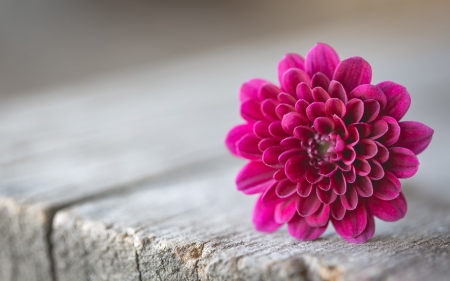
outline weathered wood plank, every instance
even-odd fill
[[[59,280],[445,280],[450,272],[450,216],[450,202],[432,199],[418,191],[422,187],[408,185],[404,188],[409,205],[409,212],[404,219],[396,223],[384,223],[377,221],[377,233],[367,244],[355,245],[345,242],[330,229],[323,238],[312,242],[300,242],[291,238],[284,229],[270,235],[261,234],[253,230],[250,221],[253,199],[234,191],[233,180],[237,165],[227,165],[225,160],[221,166],[191,168],[201,170],[197,177],[194,173],[188,178],[180,178],[174,183],[156,183],[144,185],[143,189],[129,194],[111,197],[59,211],[55,218],[53,236],[56,271]]]

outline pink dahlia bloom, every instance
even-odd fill
[[[246,194],[259,194],[253,214],[253,223],[258,231],[272,232],[287,222],[289,234],[300,240],[312,240],[318,238],[326,229],[330,221],[338,234],[348,241],[354,243],[363,243],[372,237],[375,229],[374,216],[386,221],[395,221],[404,217],[407,210],[407,203],[402,193],[399,178],[411,178],[418,170],[419,162],[416,155],[423,151],[431,141],[433,130],[422,123],[411,121],[400,121],[410,107],[410,96],[404,87],[388,80],[375,85],[370,84],[372,73],[370,64],[359,56],[340,61],[335,51],[326,44],[318,43],[309,51],[304,59],[296,54],[286,54],[278,64],[279,87],[265,80],[253,79],[244,83],[240,89],[241,115],[245,122],[231,129],[226,138],[226,144],[231,153],[249,160],[236,177],[237,189]]]

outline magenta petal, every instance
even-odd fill
[[[311,194],[307,197],[298,197],[297,204],[297,211],[300,216],[305,217],[311,215],[317,211],[322,203],[321,202],[318,198],[315,192],[311,192]]]
[[[353,163],[356,158],[356,153],[353,148],[353,147],[347,145],[342,153],[342,159],[343,163],[349,165]]]
[[[304,60],[300,55],[293,53],[286,53],[279,62],[277,68],[278,78],[280,82],[281,83],[283,75],[288,69],[295,68],[303,70],[305,70],[304,61]]]
[[[296,200],[285,200],[276,205],[275,211],[274,214],[274,218],[275,222],[280,223],[285,223],[291,220],[296,213]]]
[[[383,136],[378,139],[379,142],[388,147],[396,143],[399,138],[400,134],[400,127],[396,120],[394,118],[387,116],[383,116],[379,117],[379,120],[382,120],[386,122],[388,126],[388,130]]]
[[[342,195],[340,195],[340,198],[341,202],[345,209],[350,210],[352,210],[356,208],[358,203],[358,196],[357,192],[353,186],[352,184],[348,184],[346,193]]]
[[[354,146],[354,149],[358,156],[359,156],[364,159],[369,159],[374,157],[378,152],[378,148],[376,144],[373,140],[368,139],[364,139],[357,142],[359,143]]]
[[[314,101],[319,102],[326,102],[330,97],[328,93],[322,88],[320,87],[315,87],[314,89],[313,87],[312,93]]]
[[[324,163],[320,168],[318,172],[318,174],[324,176],[328,177],[334,174],[337,169],[338,169],[338,165],[337,165],[334,163]]]
[[[364,203],[360,203],[355,210],[347,211],[343,218],[340,220],[332,219],[333,226],[338,234],[342,237],[350,238],[351,237],[355,237],[359,235],[363,232],[367,225],[367,219],[368,217],[366,208]]]
[[[260,160],[262,155],[262,153],[259,148],[258,145],[260,141],[261,140],[252,133],[250,133],[245,135],[236,143],[237,151],[238,155],[250,160]]]
[[[265,120],[265,119],[261,111],[261,106],[259,102],[254,100],[250,100],[246,101],[241,104],[240,113],[243,119],[244,119],[251,123],[261,120]]]
[[[277,99],[280,103],[289,104],[287,105],[295,106],[297,99],[295,98],[291,95],[282,92],[278,94]]]
[[[276,205],[269,205],[269,206],[262,204],[261,200],[262,196],[260,196],[256,202],[253,212],[253,218],[252,220],[255,227],[258,231],[265,232],[272,232],[279,228],[282,225],[275,221],[274,216]]]
[[[318,187],[323,190],[326,191],[330,190],[331,189],[330,182],[331,184],[330,178],[326,177],[325,177],[318,183]],[[337,165],[333,163],[333,165],[337,167]]]
[[[342,238],[348,242],[357,244],[364,243],[368,240],[374,235],[375,231],[375,221],[373,216],[369,212],[368,214],[367,221],[367,225],[363,232],[359,235],[355,237],[344,237]]]
[[[328,223],[331,211],[331,209],[330,205],[324,204],[322,204],[320,208],[313,214],[311,216],[305,217],[307,223],[312,227],[320,227],[325,225]]]
[[[281,169],[277,170],[274,174],[273,179],[274,177],[274,180],[278,181],[282,181],[287,179],[287,177],[284,171],[284,169]]]
[[[335,115],[340,118],[344,117],[346,110],[345,104],[339,99],[335,98],[331,98],[327,100],[325,104],[325,109],[327,116],[331,117],[334,115]]]
[[[296,112],[291,112],[284,115],[282,121],[282,126],[285,132],[291,135],[293,134],[294,129],[298,126],[304,126],[309,124],[309,121],[304,117]]]
[[[276,113],[276,108],[278,105],[279,104],[278,101],[269,99],[267,99],[263,101],[260,106],[262,114],[266,120],[271,121],[275,121],[279,120],[279,119]]]
[[[378,101],[369,99],[364,101],[364,112],[363,116],[361,120],[363,122],[367,122],[367,123],[371,122],[377,118],[379,114],[380,110],[380,105]]]
[[[278,182],[275,191],[278,197],[283,198],[289,197],[290,196],[295,193],[296,193],[297,185],[297,184],[292,182],[288,180],[283,180],[285,181]]]
[[[241,102],[242,103],[249,100],[258,100],[258,93],[261,86],[268,83],[266,80],[260,79],[250,79],[242,84],[242,85],[239,92],[239,98]]]
[[[384,93],[378,86],[368,84],[364,84],[359,86],[352,90],[352,92],[348,95],[349,99],[356,98],[357,98],[363,101],[368,100],[377,100],[382,110],[386,106],[387,100],[386,102],[386,97]]]
[[[286,176],[292,181],[295,182],[299,182],[305,178],[306,172],[309,168],[309,157],[303,155],[299,155],[291,158],[286,162],[285,169]]]
[[[271,135],[269,132],[268,128],[270,124],[269,122],[263,121],[259,121],[253,124],[253,131],[255,135],[261,138],[264,138],[271,137]]]
[[[328,205],[332,203],[336,200],[337,196],[337,194],[332,190],[331,189],[326,191],[320,188],[316,188],[316,190],[317,196],[322,203]]]
[[[348,135],[348,130],[343,120],[336,115],[334,115],[333,118],[333,120],[335,124],[335,132],[343,139],[347,139]]]
[[[370,139],[375,140],[381,137],[387,132],[389,128],[387,122],[383,120],[378,120],[374,122],[372,126],[372,130],[370,135]]]
[[[355,168],[352,164],[351,167],[351,169],[349,171],[343,172],[344,177],[347,183],[354,183],[356,179],[356,175]]]
[[[346,114],[344,118],[344,121],[348,124],[359,122],[363,116],[364,112],[364,106],[363,102],[359,99],[351,99],[346,105]]]
[[[296,96],[296,91],[297,87],[300,83],[304,82],[309,85],[311,84],[311,81],[309,76],[302,70],[296,68],[292,68],[290,69],[289,69],[283,74],[282,79],[280,82],[282,86],[283,91],[288,93],[292,95],[292,96]]]
[[[390,172],[399,178],[409,178],[413,176],[417,172],[419,164],[418,159],[414,153],[408,149],[400,147],[393,147],[389,149],[390,156],[388,161],[384,165],[385,170]]]
[[[360,176],[366,176],[370,173],[371,169],[371,167],[367,160],[362,158],[356,158],[354,162],[353,161],[353,165],[355,169],[356,174]]]
[[[299,240],[304,241],[314,240],[324,233],[328,225],[328,224],[323,225],[325,226],[317,227],[317,228],[309,226],[305,219],[297,215],[292,219],[292,220],[288,222],[288,231],[291,236]]]
[[[331,80],[328,90],[328,92],[331,98],[337,98],[344,102],[345,105],[348,101],[348,98],[344,88],[342,85],[342,84],[337,81],[333,80],[332,82]]]
[[[259,89],[258,94],[258,99],[261,101],[268,99],[271,99],[276,100],[278,96],[279,93],[281,93],[281,90],[277,87],[274,85],[270,83],[265,83],[267,84],[263,84]]]
[[[278,157],[286,150],[284,147],[278,146],[274,146],[265,150],[262,156],[262,160],[264,163],[266,165],[273,168],[281,168],[284,166],[283,165],[279,163]]]
[[[321,72],[326,75],[330,79],[332,79],[334,71],[339,63],[339,58],[335,50],[328,45],[323,43],[318,43],[309,50],[305,57],[305,65],[306,71],[309,76],[313,76],[316,72]]]
[[[316,118],[313,124],[314,127],[317,132],[323,134],[327,134],[331,133],[334,129],[334,122],[331,118],[325,117],[320,117]]]
[[[237,152],[236,143],[245,135],[251,132],[252,130],[252,125],[248,124],[242,124],[236,126],[229,131],[226,137],[225,142],[226,146],[232,154],[239,156]]]
[[[420,153],[425,150],[431,141],[434,131],[434,130],[427,126],[419,122],[409,121],[399,122],[400,130],[400,135],[398,140],[395,146],[404,147],[410,150],[416,154],[416,155]]]
[[[369,160],[369,161],[371,168],[371,170],[369,174],[370,179],[374,180],[378,180],[384,177],[385,174],[384,169],[379,162],[373,159]]]
[[[313,102],[307,107],[306,112],[307,116],[311,122],[315,122],[313,121],[318,117],[324,117],[326,116],[325,107],[325,103],[321,102]]]
[[[314,101],[312,94],[312,91],[310,87],[307,83],[303,82],[299,84],[298,85],[296,89],[296,94],[299,99],[300,100],[304,100],[310,103]]]
[[[295,137],[301,140],[307,140],[314,137],[315,132],[314,131],[312,128],[305,126],[299,126],[294,129],[293,133]]]
[[[346,181],[341,172],[337,171],[330,179],[331,183],[330,182],[331,188],[336,194],[341,195],[345,193],[347,189],[347,185]]]
[[[286,104],[279,104],[275,109],[276,114],[281,121],[284,116],[284,115],[289,113],[291,112],[295,112],[296,110],[293,106]]]
[[[376,156],[373,158],[375,159],[379,162],[382,163],[386,162],[389,158],[389,150],[384,146],[378,142],[374,142],[376,143],[378,148],[378,152]]]
[[[306,116],[306,110],[310,103],[305,100],[301,99],[300,99],[296,102],[295,106],[295,109],[298,113],[303,115]]]
[[[270,124],[268,128],[271,135],[275,137],[287,137],[289,136],[285,131],[282,126],[281,121],[275,121]]]
[[[258,148],[263,152],[269,148],[272,147],[276,146],[280,146],[280,138],[278,137],[269,137],[271,138],[266,138],[261,140],[258,144]]]
[[[349,93],[355,88],[360,85],[365,84],[370,84],[372,75],[371,65],[361,57],[351,57],[351,58],[341,61],[338,65],[334,73],[333,80],[337,80],[343,85],[345,90]]]
[[[275,170],[267,166],[260,162],[250,162],[241,169],[237,176],[235,181],[238,190],[246,194],[250,194],[261,193],[267,189],[269,185],[273,183],[273,177]]]
[[[313,87],[320,87],[324,89],[328,89],[330,83],[330,79],[324,74],[320,72],[318,72],[312,76],[312,80],[311,82]]]
[[[260,197],[260,200],[263,205],[267,205],[268,206],[277,204],[284,200],[285,199],[279,198],[276,194],[276,188],[278,184],[278,182],[273,182],[264,192]]]
[[[357,192],[359,196],[364,197],[369,197],[373,195],[373,189],[372,182],[369,177],[365,176],[361,177],[357,177],[356,181],[354,182],[353,186]]]
[[[282,139],[280,143],[280,145],[287,148],[288,149],[297,148],[301,146],[301,140],[298,139],[294,137],[287,137],[283,139]]]
[[[323,176],[319,174],[317,169],[312,167],[310,168],[309,168],[305,174],[306,179],[312,184],[317,183],[323,179]]]
[[[297,194],[302,197],[308,197],[311,193],[312,190],[314,186],[305,179],[302,180],[302,181],[297,184]]]
[[[398,196],[401,191],[401,184],[397,177],[395,177],[392,173],[388,172],[385,172],[385,176],[380,180],[372,181],[374,191],[372,195],[382,200],[390,200],[394,199]]]
[[[411,100],[410,96],[405,87],[390,81],[380,82],[377,86],[384,92],[387,99],[387,103],[386,106],[382,112],[383,115],[387,115],[392,117],[398,121],[405,115],[408,110],[410,106]]]
[[[306,151],[304,149],[300,148],[292,148],[281,153],[278,158],[279,163],[283,165],[291,158],[302,154],[306,155]]]
[[[402,193],[399,193],[399,196],[394,199],[385,201],[373,196],[367,199],[367,205],[370,213],[382,220],[390,222],[396,221],[404,217],[407,211],[407,203]]]
[[[341,200],[336,200],[331,206],[331,216],[336,220],[341,220],[344,216],[346,212],[346,210],[342,205],[340,201]]]

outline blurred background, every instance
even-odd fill
[[[33,150],[29,146],[39,146],[39,140],[52,140],[44,149],[51,150],[58,146],[57,140],[74,137],[76,130],[86,133],[117,128],[105,126],[108,120],[102,110],[94,118],[81,107],[73,107],[70,114],[80,116],[87,115],[85,123],[78,122],[76,126],[92,128],[87,131],[77,128],[69,116],[56,125],[46,124],[46,134],[41,130],[30,136],[30,128],[44,125],[42,120],[15,123],[43,100],[72,99],[77,96],[101,95],[104,107],[114,113],[123,100],[108,103],[109,96],[121,95],[135,101],[136,108],[128,107],[130,113],[139,107],[144,112],[146,103],[172,93],[186,91],[186,99],[194,98],[205,99],[203,95],[196,95],[197,89],[206,83],[218,85],[205,100],[226,105],[220,117],[223,121],[213,140],[220,146],[227,129],[239,121],[236,94],[242,81],[254,77],[262,77],[275,82],[277,62],[285,52],[296,52],[303,55],[318,41],[325,42],[334,47],[343,59],[355,55],[362,56],[372,64],[374,81],[391,80],[407,86],[412,97],[412,106],[405,119],[418,120],[436,129],[435,138],[430,148],[420,159],[426,163],[419,172],[417,180],[425,182],[433,188],[433,181],[440,181],[447,169],[443,160],[443,148],[450,140],[446,130],[450,113],[446,108],[450,101],[447,84],[450,70],[450,0],[413,0],[269,1],[254,0],[208,1],[26,1],[0,0],[0,92],[2,107],[2,142],[7,144],[2,150],[2,162],[6,163]],[[11,152],[18,139],[25,139],[18,150]],[[175,85],[182,80],[183,86],[161,90],[169,84]],[[214,121],[205,121],[204,133]],[[440,158],[440,165],[429,165]],[[136,125],[145,129],[144,123]],[[102,81],[100,87],[94,81]]]

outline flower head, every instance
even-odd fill
[[[296,54],[286,54],[278,64],[279,87],[262,79],[253,79],[244,83],[240,89],[241,115],[246,122],[231,129],[226,138],[226,144],[231,153],[249,160],[236,177],[237,189],[246,194],[259,194],[253,214],[253,223],[258,231],[272,232],[287,222],[289,234],[300,240],[314,240],[324,232],[331,221],[337,233],[347,241],[354,243],[363,243],[372,237],[375,229],[374,216],[386,221],[395,221],[404,217],[407,207],[399,179],[412,177],[418,170],[419,162],[416,155],[423,151],[431,141],[433,130],[422,123],[411,121],[400,121],[410,107],[410,95],[404,87],[388,80],[375,85],[370,84],[372,73],[370,64],[360,57],[352,57],[342,61],[331,47],[319,42],[309,51],[304,59]]]

